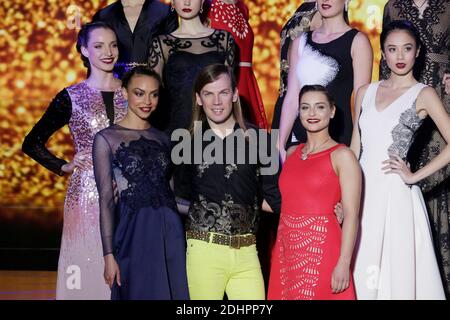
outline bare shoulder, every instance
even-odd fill
[[[354,38],[353,43],[353,45],[358,46],[367,46],[367,45],[371,46],[370,43],[370,41],[367,35],[364,33],[360,31],[359,31]]]
[[[417,101],[416,103],[418,108],[426,108],[429,106],[433,106],[434,104],[433,102],[440,99],[436,91],[433,87],[427,86],[426,86],[422,88],[417,97]]]
[[[436,91],[433,87],[427,86],[425,86],[420,92],[418,96],[418,99],[425,101],[428,99],[439,98]]]
[[[340,146],[340,147],[332,151],[331,155],[337,159],[350,160],[355,159],[356,161],[356,158],[353,152],[349,147],[345,146]]]
[[[424,112],[428,113],[432,110],[438,110],[439,108],[443,108],[442,102],[441,101],[436,91],[433,87],[427,86],[422,88],[418,96],[417,95],[416,105],[416,109],[420,114],[420,112]],[[438,109],[433,109],[433,108],[437,108]]]
[[[366,84],[362,86],[357,90],[356,97],[358,98],[362,98],[365,94],[367,90],[370,85],[370,83],[368,84]]]
[[[356,56],[362,52],[359,51],[372,51],[372,47],[370,41],[368,37],[365,33],[359,31],[354,38],[352,44],[351,48],[352,56],[358,57]]]
[[[333,164],[333,166],[337,169],[344,166],[346,167],[351,166],[357,165],[358,161],[355,155],[351,149],[349,147],[345,146],[340,146],[340,147],[336,149],[331,153],[331,157]]]

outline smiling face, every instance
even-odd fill
[[[204,0],[172,0],[172,5],[175,10],[180,18],[187,20],[195,18],[198,16],[203,5]]]
[[[299,114],[301,122],[304,128],[309,132],[318,132],[328,128],[331,118],[333,118],[335,114],[335,109],[334,105],[330,105],[330,103],[327,97],[323,92],[315,91],[308,91],[303,94],[300,101],[300,109]]]
[[[388,34],[384,43],[383,50],[383,55],[390,70],[397,75],[405,75],[412,71],[416,60],[419,54],[419,49],[413,36],[405,30],[394,30]]]
[[[129,82],[127,88],[123,88],[123,93],[125,97],[128,101],[128,113],[134,118],[138,118],[144,120],[148,118],[152,112],[156,109],[159,99],[159,85],[158,81],[154,78],[150,76],[146,75],[134,75]]]
[[[106,72],[110,72],[113,70],[114,66],[117,61],[119,53],[118,48],[116,36],[112,30],[103,28],[96,28],[89,33],[88,41],[86,47],[84,46],[81,47],[81,52],[85,57],[89,59],[91,69],[97,69]]]
[[[343,13],[345,9],[345,2],[348,0],[317,0],[317,4],[320,15],[325,18],[329,18],[334,17],[339,15],[343,16]]]
[[[216,80],[205,85],[200,91],[200,93],[196,93],[196,100],[198,105],[202,107],[208,119],[217,124],[222,124],[232,117],[233,106],[233,102],[236,102],[238,98],[238,94],[237,90],[233,91],[231,80],[228,74],[221,74]]]

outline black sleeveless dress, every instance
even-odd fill
[[[296,72],[301,85],[310,84],[321,84],[326,87],[335,101],[336,107],[336,114],[330,125],[330,133],[333,139],[340,143],[350,145],[353,128],[351,106],[351,97],[353,89],[353,82],[354,78],[351,51],[351,46],[356,35],[359,31],[356,29],[351,29],[338,38],[327,43],[317,43],[312,40],[312,30],[305,34],[306,40],[305,47],[299,59],[313,59],[322,64],[327,64],[329,68],[329,72],[324,75],[323,79],[313,81],[307,79],[318,79],[317,74],[318,70],[311,63],[305,64],[305,68],[301,66]],[[301,125],[300,121],[298,119],[294,125],[293,132],[297,140],[302,143],[306,141],[306,131]]]

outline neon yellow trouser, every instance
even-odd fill
[[[234,249],[224,245],[216,244],[194,239],[187,239],[187,272],[189,292],[191,300],[223,300],[225,291],[229,300],[265,300],[265,291],[263,278],[256,248],[256,245]]]

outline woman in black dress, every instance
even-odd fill
[[[192,86],[199,72],[206,66],[217,63],[225,64],[234,68],[236,51],[233,37],[226,31],[212,29],[203,25],[200,19],[200,15],[203,0],[194,0],[187,2],[180,0],[172,0],[172,7],[180,17],[180,27],[172,33],[159,36],[153,41],[148,62],[150,67],[161,75],[168,99],[168,104],[161,107],[167,115],[166,123],[159,124],[159,128],[164,130],[170,135],[175,129],[188,129],[192,116]],[[184,184],[180,182],[184,175],[181,169],[177,166],[174,173],[174,185],[176,195],[186,199],[188,190],[180,190]]]
[[[178,24],[175,12],[171,11],[169,6],[157,0],[119,0],[98,11],[93,17],[93,21],[102,21],[110,24],[117,34],[120,55],[115,67],[115,70],[120,77],[128,70],[139,65],[146,65],[149,51],[153,38],[161,34],[171,32],[177,28]]]
[[[356,92],[360,87],[370,82],[372,70],[372,48],[366,35],[350,27],[345,17],[348,10],[348,0],[337,0],[333,1],[317,0],[318,11],[322,17],[322,25],[315,30],[304,33],[293,42],[289,55],[291,67],[288,74],[288,83],[286,96],[283,103],[280,120],[280,131],[279,144],[280,156],[284,162],[286,151],[286,144],[292,142],[305,142],[306,134],[304,128],[294,133],[293,139],[289,139],[294,123],[297,118],[299,90],[305,85],[319,84],[326,87],[335,100],[337,109],[335,119],[330,127],[330,134],[336,141],[349,145],[353,126],[351,107],[351,98],[352,92]]]
[[[293,15],[284,26],[280,34],[280,80],[279,95],[274,108],[274,113],[271,127],[274,129],[279,129],[281,109],[287,90],[287,86],[288,74],[290,65],[289,60],[289,51],[294,40],[300,36],[303,32],[307,32],[316,28],[320,25],[320,15],[318,12],[315,0],[311,1],[304,1],[297,9]]]

